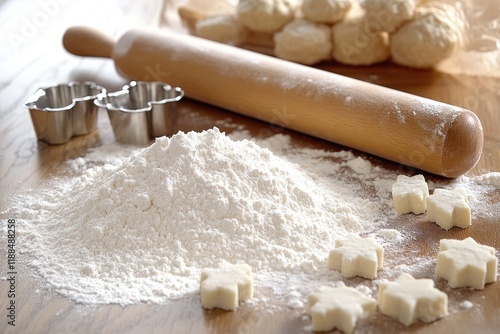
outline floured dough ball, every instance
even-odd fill
[[[274,40],[275,44],[274,53],[277,57],[299,63],[311,65],[330,58],[332,48],[331,35],[331,31],[328,26],[300,19],[298,19],[288,24],[279,32],[274,35]]]
[[[320,23],[334,23],[339,21],[343,19],[347,12],[351,9],[352,5],[352,0],[304,0],[302,4],[302,12],[305,18],[312,21]]]
[[[340,63],[351,65],[369,65],[385,61],[390,57],[389,39],[387,32],[374,32],[367,29],[364,23],[364,16],[359,14],[355,15],[349,15],[341,22],[334,25],[332,29],[333,47],[333,58]]]
[[[411,19],[414,15],[417,4],[415,0],[362,0],[361,5],[366,12],[365,17],[366,24],[368,25],[368,29],[375,31],[382,31],[393,32],[405,21]]]
[[[238,18],[245,26],[254,31],[268,33],[274,33],[278,31],[287,23],[294,19],[298,4],[298,0],[240,0],[237,7],[237,12]]]
[[[238,45],[242,44],[246,39],[249,32],[247,28],[240,23],[234,15],[217,15],[219,16],[208,17],[197,22],[195,26],[195,34],[200,37],[227,44]]]
[[[417,8],[413,19],[405,23],[399,30],[392,34],[390,38],[392,59],[397,63],[401,65],[418,68],[429,68],[433,67],[443,60],[450,57],[454,52],[460,48],[463,38],[465,24],[460,15],[453,6],[439,2],[429,2]]]
[[[450,4],[449,0],[445,1],[427,0],[421,0],[418,4],[418,8],[426,8],[424,7],[432,8],[437,14],[448,18],[452,22],[454,23],[457,28],[461,31],[462,35],[465,33],[466,25],[467,27],[465,16],[463,9],[460,5],[455,6]]]

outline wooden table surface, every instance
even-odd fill
[[[38,183],[62,168],[64,161],[85,155],[88,149],[115,142],[106,113],[99,114],[98,130],[86,136],[76,137],[66,144],[53,146],[37,142],[28,111],[21,107],[22,101],[39,87],[62,82],[89,80],[99,83],[111,91],[118,89],[127,82],[116,73],[111,61],[100,59],[85,59],[72,56],[64,51],[60,41],[65,28],[75,24],[90,24],[116,36],[131,26],[137,25],[156,24],[162,5],[161,1],[152,1],[142,5],[129,1],[107,3],[92,1],[79,4],[53,0],[49,7],[38,1],[16,2],[12,0],[0,2],[0,36],[2,40],[0,54],[0,212],[8,208],[8,201],[25,189],[37,187]],[[265,312],[265,304],[256,310],[244,305],[236,312],[203,311],[196,297],[161,305],[138,304],[125,307],[114,305],[95,306],[77,304],[45,289],[23,266],[27,260],[19,256],[19,267],[16,327],[8,326],[6,316],[7,282],[0,280],[0,333],[254,333],[306,333],[309,322],[302,312],[284,309],[273,313]],[[447,74],[435,71],[418,71],[396,66],[389,62],[371,67],[345,67],[331,62],[318,66],[323,69],[473,110],[482,121],[485,137],[483,154],[478,164],[467,176],[471,176],[500,170],[500,79],[491,77],[476,77]],[[419,333],[498,333],[500,329],[500,283],[489,284],[482,292],[463,289],[449,291],[450,303],[458,303],[462,300],[470,300],[474,306],[469,309],[458,309],[455,305],[452,315],[431,324],[419,323],[407,328],[378,312],[376,321],[359,329],[363,332],[378,333],[396,332]],[[463,238],[471,236],[481,243],[500,249],[500,212],[496,211],[488,217],[478,219],[471,228],[445,231],[435,226],[421,232],[415,242],[404,244],[399,251],[400,255],[431,252],[429,244],[437,244],[441,238]],[[179,128],[184,131],[208,129],[226,119],[231,119],[231,124],[241,125],[250,130],[261,129],[271,125],[186,99],[183,104]],[[284,130],[296,140],[331,150],[346,149],[336,145]],[[403,216],[389,228],[410,229],[414,226],[412,218]],[[6,249],[6,228],[2,225],[0,248],[3,255]],[[1,255],[0,277],[6,275],[6,257]],[[400,168],[396,163],[381,161],[383,167],[393,170]],[[498,191],[490,196],[491,203],[499,203],[500,195]],[[6,224],[9,216],[1,214],[2,224]],[[441,279],[436,286],[446,289]],[[430,179],[443,180],[437,176],[427,175]]]

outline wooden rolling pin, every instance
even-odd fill
[[[119,73],[128,80],[162,81],[183,88],[187,97],[353,148],[406,165],[447,177],[457,177],[469,171],[479,160],[483,144],[483,131],[480,121],[473,112],[457,107],[342,76],[325,71],[188,35],[163,30],[159,31],[132,30],[125,33],[116,43],[110,38],[90,28],[74,27],[65,32],[63,43],[68,51],[76,55],[112,58]]]

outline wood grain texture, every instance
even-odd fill
[[[74,24],[82,13],[81,7],[61,6],[51,23],[39,28],[39,35],[16,48],[7,40],[8,50],[2,49],[0,53],[0,177],[0,212],[6,209],[13,195],[35,187],[49,178],[67,174],[66,160],[86,155],[90,148],[114,142],[114,137],[106,113],[99,114],[98,130],[88,135],[75,138],[63,145],[52,146],[37,142],[28,111],[21,108],[22,101],[37,88],[51,83],[75,80],[91,80],[104,86],[111,92],[127,82],[115,72],[113,64],[109,60],[80,58],[69,55],[62,47],[61,38],[66,28]],[[48,289],[44,281],[28,267],[26,258],[20,252],[18,266],[19,270],[16,301],[18,308],[15,329],[8,325],[5,317],[7,281],[0,281],[0,333],[308,333],[306,326],[310,323],[303,310],[290,310],[268,291],[256,291],[257,296],[268,296],[276,310],[271,313],[265,303],[243,305],[237,312],[205,311],[200,307],[198,294],[193,294],[164,305],[141,304],[124,307],[113,305],[81,305],[61,297]],[[483,125],[485,137],[483,155],[468,176],[500,170],[500,79],[451,75],[433,71],[415,71],[388,63],[367,67],[347,67],[332,63],[319,64],[318,68],[472,110],[476,113]],[[419,323],[407,328],[378,312],[374,322],[359,327],[359,332],[376,333],[402,332],[409,333],[461,333],[465,332],[498,333],[500,326],[500,282],[489,284],[483,291],[472,291],[468,289],[449,289],[442,280],[436,280],[437,286],[449,294],[450,316],[431,324]],[[494,204],[500,202],[500,191],[494,191],[484,204],[484,211],[490,213],[475,220],[471,228],[446,231],[426,221],[424,216],[402,216],[386,226],[412,235],[415,239],[385,253],[392,263],[411,264],[420,256],[430,256],[437,253],[439,239],[445,238],[462,239],[469,236],[500,251],[500,213]],[[243,126],[256,136],[285,132],[299,145],[337,151],[344,147],[278,127],[205,104],[186,99],[180,109],[179,129],[184,131],[209,129],[215,125],[229,132],[236,126]],[[8,23],[0,28],[2,37],[14,32],[21,34],[23,16],[31,18],[40,7],[27,8],[12,0],[1,4],[0,21]],[[123,30],[121,17],[129,11],[138,12],[124,5],[113,14],[86,13],[88,20],[94,20],[103,30],[116,36]],[[1,213],[2,228],[0,234],[0,277],[5,276],[6,222],[10,217]],[[420,171],[370,156],[374,164],[385,168],[411,174]],[[423,277],[433,277],[433,267],[423,267],[417,274]],[[465,300],[471,301],[475,307],[462,310],[458,305]],[[348,285],[355,286],[365,281],[359,279],[345,280]],[[425,173],[428,179],[443,181],[440,177]],[[9,24],[9,18],[21,24]],[[388,274],[380,271],[381,278]]]

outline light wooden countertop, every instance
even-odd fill
[[[65,52],[60,42],[62,34],[67,27],[87,20],[96,27],[116,35],[133,25],[153,21],[148,19],[162,5],[153,1],[150,6],[133,5],[125,1],[119,6],[113,3],[99,7],[100,2],[90,1],[92,5],[58,4],[50,10],[33,1],[29,5],[5,1],[0,4],[1,39],[0,65],[0,212],[6,210],[8,201],[23,190],[36,187],[40,181],[61,170],[64,161],[85,155],[89,149],[114,142],[114,137],[106,113],[99,114],[98,130],[86,136],[76,137],[66,144],[53,146],[37,141],[28,111],[22,108],[22,102],[39,87],[62,82],[90,80],[104,86],[110,91],[117,90],[127,82],[116,73],[111,60],[78,58]],[[307,333],[306,327],[310,322],[301,312],[285,309],[273,314],[243,306],[236,312],[204,311],[195,297],[160,305],[141,304],[124,307],[113,305],[98,306],[77,304],[43,288],[40,282],[21,266],[27,263],[20,252],[16,303],[18,307],[15,329],[7,324],[6,314],[7,296],[7,282],[0,280],[0,333],[7,333],[294,333]],[[436,71],[419,71],[397,66],[389,62],[371,67],[349,67],[331,63],[321,64],[322,69],[473,110],[482,122],[485,136],[484,149],[480,162],[466,175],[471,176],[500,170],[500,78],[444,74]],[[472,301],[474,308],[456,310],[450,316],[431,324],[419,323],[407,328],[378,312],[376,321],[361,328],[362,332],[377,333],[399,332],[414,333],[498,333],[500,329],[500,283],[495,282],[479,292],[466,289],[448,290],[450,302],[456,304],[463,300]],[[402,246],[398,253],[402,257],[412,254],[431,254],[442,237],[462,239],[469,236],[482,243],[500,249],[500,212],[496,211],[486,217],[478,218],[470,228],[445,231],[436,226],[421,229],[416,240]],[[253,132],[270,125],[187,99],[183,105],[179,126],[180,130],[203,130],[222,124],[221,120],[230,119],[231,124],[241,125]],[[345,148],[290,131],[283,130],[297,140],[323,149],[340,150]],[[414,230],[416,218],[402,217],[389,228]],[[4,226],[0,235],[0,253],[5,254],[7,239]],[[378,160],[383,167],[396,171],[401,166],[391,162]],[[2,255],[0,277],[6,275],[6,257]],[[500,202],[500,190],[489,198],[492,204]],[[25,22],[34,23],[34,30],[30,32]],[[3,225],[10,217],[4,214],[0,216]],[[442,280],[436,283],[439,288],[447,288]],[[425,175],[431,179],[444,180],[437,176]],[[46,22],[41,19],[43,15],[49,18]],[[429,270],[428,275],[433,278],[433,271]],[[125,23],[123,17],[132,17]]]

